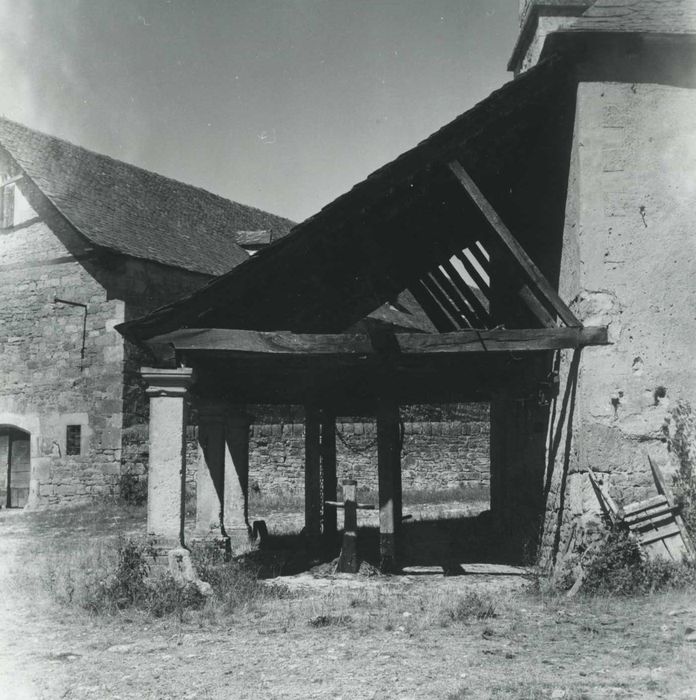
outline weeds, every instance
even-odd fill
[[[664,427],[669,449],[678,462],[679,469],[674,478],[674,488],[676,499],[681,508],[682,516],[688,532],[692,539],[696,541],[696,418],[689,402],[680,401],[671,412]]]
[[[464,596],[445,608],[444,613],[446,622],[467,622],[473,620],[485,620],[497,617],[495,606],[490,597],[473,592],[469,592]]]
[[[644,594],[690,587],[696,585],[696,566],[688,563],[680,563],[663,560],[646,560],[638,543],[630,533],[622,529],[614,528],[609,533],[602,545],[595,551],[586,569],[582,589],[586,595],[614,595],[623,596]]]

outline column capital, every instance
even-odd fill
[[[140,374],[147,383],[146,394],[151,397],[184,397],[195,380],[195,373],[193,368],[185,367],[173,369],[166,369],[146,367],[141,367]]]

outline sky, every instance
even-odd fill
[[[0,115],[94,150],[206,189],[226,197],[300,221],[314,213],[372,172],[469,108],[512,77],[505,69],[518,29],[518,0],[0,0]]]

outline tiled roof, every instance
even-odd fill
[[[60,139],[41,133],[0,117],[0,144],[57,209],[94,245],[131,256],[210,275],[222,275],[249,257],[236,241],[238,231],[268,231],[272,240],[283,237],[293,226],[292,221],[226,199],[206,191],[85,149]]]
[[[569,28],[573,31],[591,31],[653,33],[670,33],[683,34],[696,33],[696,0],[598,0],[582,14],[584,15],[572,21]]]
[[[278,244],[266,248],[228,274],[213,281],[190,296],[159,309],[148,316],[119,326],[119,330],[132,339],[145,339],[181,328],[242,328],[260,330],[291,330],[297,332],[343,332],[368,315],[374,320],[404,327],[407,314],[417,323],[413,308],[404,313],[382,305],[393,298],[397,281],[390,282],[380,260],[391,260],[390,237],[379,234],[386,204],[395,216],[409,216],[409,207],[419,196],[436,198],[452,184],[446,164],[458,158],[494,205],[497,197],[506,197],[508,177],[525,159],[530,150],[575,95],[575,84],[565,63],[556,59],[544,61],[509,83],[405,153],[378,170],[298,226]],[[406,249],[416,257],[419,244],[411,235],[399,241],[400,255]],[[427,262],[429,252],[423,248],[420,258]]]

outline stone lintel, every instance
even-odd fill
[[[174,369],[165,369],[146,367],[142,367],[140,371],[142,377],[147,383],[146,394],[150,396],[184,397],[195,380],[195,373],[193,368],[186,367],[182,367]]]

